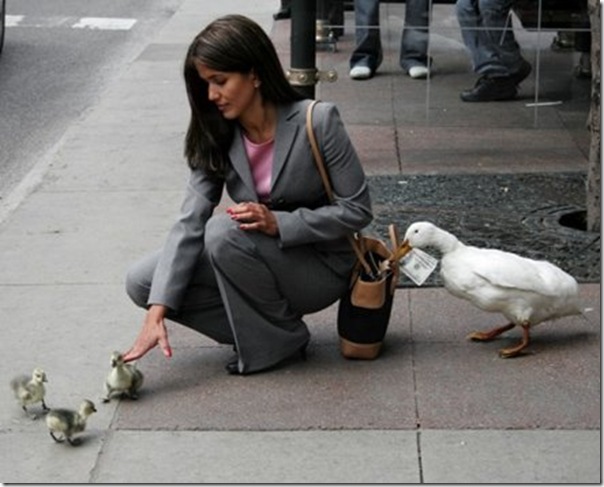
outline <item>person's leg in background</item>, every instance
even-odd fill
[[[350,77],[354,79],[367,79],[372,77],[382,61],[382,49],[380,31],[379,6],[379,0],[355,0],[354,4],[355,16],[355,35],[356,45],[350,59]]]
[[[329,29],[333,34],[333,36],[337,39],[343,36],[344,32],[344,0],[321,0],[317,2],[317,19],[325,19],[329,25]]]
[[[580,19],[577,24],[578,30],[573,32],[574,36],[574,48],[576,51],[581,53],[580,56],[579,62],[575,68],[574,73],[577,78],[591,78],[592,74],[591,65],[591,28],[590,19],[587,10],[587,2],[585,2],[585,8],[580,15]]]
[[[281,2],[280,9],[274,14],[273,15],[273,19],[276,20],[289,19],[291,16],[291,0],[281,0]]]
[[[517,85],[525,79],[531,72],[531,65],[522,56],[513,32],[512,20],[509,16],[513,0],[458,0],[456,4],[456,10],[459,23],[462,30],[462,38],[471,55],[473,69],[480,77],[472,89],[463,91],[460,96],[463,101],[474,102],[511,100],[517,95]]]
[[[575,76],[578,78],[591,78],[592,74],[591,65],[591,32],[581,31],[575,32],[575,48],[580,54],[579,62],[575,68]]]
[[[423,79],[428,76],[431,65],[431,60],[428,56],[430,12],[432,0],[406,0],[405,18],[401,42],[400,55],[400,65],[413,79]]]

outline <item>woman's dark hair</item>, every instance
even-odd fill
[[[216,20],[207,26],[193,41],[189,47],[184,64],[184,75],[188,98],[191,109],[191,117],[185,140],[185,154],[190,168],[202,168],[215,175],[222,176],[228,163],[228,151],[233,138],[235,121],[225,119],[215,105],[208,97],[208,83],[199,76],[194,61],[198,61],[213,70],[248,74],[253,71],[260,81],[259,87],[263,100],[279,104],[304,99],[303,95],[292,87],[286,77],[273,44],[268,36],[259,25],[247,17],[239,15],[227,15]]]

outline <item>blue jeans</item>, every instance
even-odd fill
[[[381,63],[383,56],[380,33],[379,0],[354,0],[355,16],[355,31],[356,45],[350,59],[350,66],[368,66],[374,73]],[[405,18],[402,36],[399,61],[402,68],[408,70],[414,66],[427,66],[431,63],[427,56],[429,38],[430,0],[406,0]]]
[[[509,14],[513,0],[457,0],[456,11],[461,30],[463,40],[470,53],[474,71],[479,74],[494,77],[508,76],[518,71],[523,60],[519,46],[515,39]]]

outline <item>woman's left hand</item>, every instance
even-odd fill
[[[234,206],[227,208],[227,212],[232,219],[240,223],[240,229],[247,231],[258,231],[266,234],[270,236],[277,236],[279,232],[276,218],[266,205],[260,203],[248,202],[246,203],[240,203]]]

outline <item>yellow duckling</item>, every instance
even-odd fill
[[[111,357],[111,366],[112,368],[105,381],[105,396],[102,400],[106,402],[110,401],[111,397],[117,394],[126,396],[132,399],[138,399],[138,391],[142,385],[143,381],[143,376],[142,372],[138,370],[134,364],[128,364],[124,362],[121,352],[114,351]]]
[[[44,411],[48,411],[48,407],[45,403],[44,399],[46,391],[44,384],[47,380],[46,373],[40,368],[35,368],[31,376],[23,375],[18,376],[12,379],[10,384],[16,398],[24,411],[28,414],[27,406],[40,402]],[[37,415],[31,414],[32,419],[36,419]]]
[[[403,242],[396,255],[402,257],[413,248],[433,247],[441,252],[440,272],[445,288],[454,296],[468,300],[482,310],[501,313],[509,320],[509,324],[484,332],[471,333],[468,338],[479,341],[488,341],[517,326],[522,327],[523,337],[518,345],[500,350],[500,356],[505,358],[517,356],[528,346],[530,328],[542,322],[581,313],[578,296],[578,284],[574,278],[556,266],[546,261],[538,261],[500,250],[467,246],[450,233],[428,222],[415,222],[407,230]]]
[[[89,400],[84,400],[80,406],[79,411],[75,411],[67,409],[51,409],[46,416],[46,423],[51,436],[56,442],[60,443],[66,440],[73,446],[77,445],[80,441],[72,439],[72,436],[85,430],[87,418],[96,411],[94,403]]]

